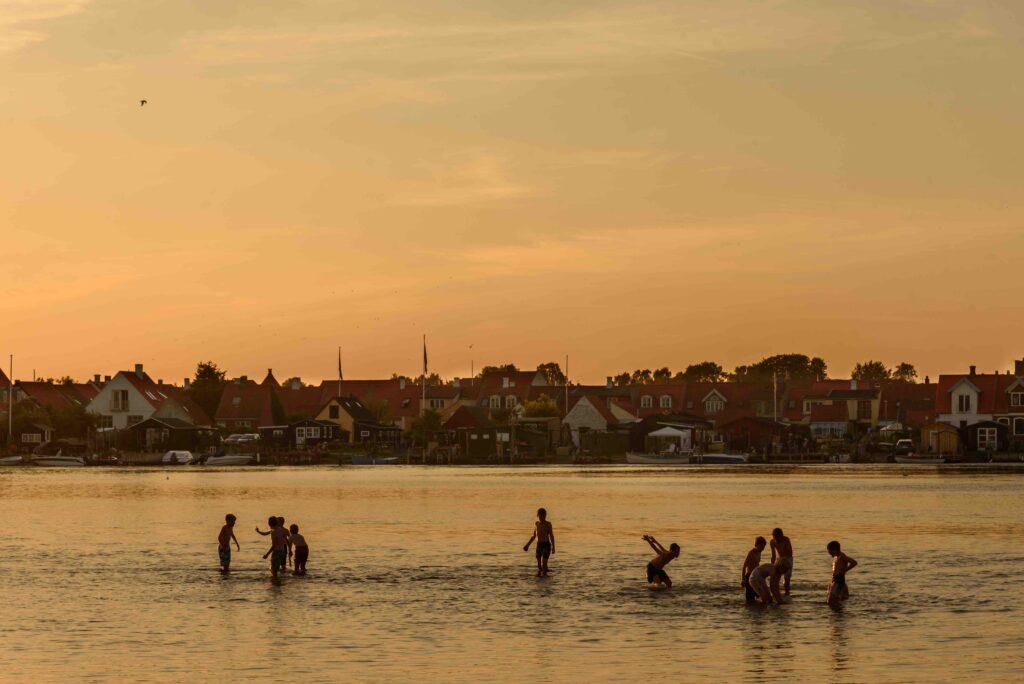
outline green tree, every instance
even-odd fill
[[[366,407],[373,416],[376,423],[383,425],[390,424],[391,421],[388,403],[384,400],[369,399],[363,402]]]
[[[442,423],[441,415],[436,411],[431,409],[427,409],[412,422],[410,429],[410,436],[414,445],[425,446],[429,440],[435,433],[441,429]]]
[[[513,363],[505,363],[507,364],[495,365],[488,365],[483,367],[478,373],[478,377],[486,374],[495,373],[513,373],[518,372],[518,368]]]
[[[917,372],[913,364],[906,362],[902,362],[892,371],[891,378],[894,380],[910,383],[915,382],[917,377]]]
[[[564,386],[568,380],[557,362],[549,362],[537,365],[537,371],[544,373],[546,379],[549,385],[558,386]]]
[[[218,405],[226,383],[225,374],[213,361],[198,362],[194,376],[187,391],[189,397],[207,413],[212,419],[215,415]]]
[[[614,386],[628,386],[631,382],[631,374],[627,371],[614,376],[612,381]]]
[[[688,365],[685,371],[681,374],[681,378],[687,382],[719,382],[725,379],[726,375],[723,370],[722,366],[712,361],[706,361],[695,364]]]
[[[393,373],[392,380],[406,380],[408,384],[420,385],[422,382],[424,377],[422,373],[413,378],[411,378],[403,374]],[[428,386],[440,386],[444,384],[443,379],[436,373],[430,373],[427,377],[427,382]]]
[[[523,415],[529,417],[552,417],[558,415],[558,408],[557,404],[552,398],[545,394],[541,394],[536,400],[528,401],[523,404]]]
[[[653,380],[653,375],[651,369],[642,369],[644,370],[636,369],[631,375],[631,384],[652,384]]]
[[[869,360],[861,363],[857,363],[851,374],[851,378],[860,382],[874,383],[889,379],[891,375],[891,371],[882,362],[873,360]]]
[[[658,384],[666,384],[672,379],[672,373],[668,367],[663,367],[653,371],[652,376],[652,382]]]
[[[68,404],[68,405],[46,410],[49,416],[49,423],[54,429],[56,436],[82,439],[86,437],[90,429],[96,426],[98,419],[96,415],[88,412],[85,406],[78,404]]]
[[[825,361],[818,357],[812,358],[802,354],[783,354],[765,358],[754,364],[737,366],[732,376],[733,380],[737,381],[758,382],[771,382],[773,377],[777,377],[780,381],[819,381],[827,378],[827,367]]]

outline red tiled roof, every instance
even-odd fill
[[[937,385],[935,400],[935,409],[937,413],[952,413],[952,400],[950,392],[962,379],[971,383],[980,390],[978,397],[977,413],[987,414],[1008,412],[1010,408],[1009,403],[1009,396],[1006,390],[1019,379],[1015,376],[1008,374],[954,374],[950,375],[940,375]]]
[[[56,410],[76,405],[83,406],[89,402],[81,397],[73,385],[56,384],[51,382],[42,382],[18,381],[16,384],[17,390],[24,394],[27,398],[41,407]]]
[[[273,408],[272,389],[268,386],[258,385],[251,381],[233,381],[226,384],[217,408],[215,418],[218,423],[226,423],[242,421],[249,421],[253,427],[266,426],[275,424]]]
[[[838,401],[833,404],[816,404],[811,407],[810,422],[844,422],[849,420],[849,418],[846,401]]]

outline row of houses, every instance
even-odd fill
[[[11,401],[27,400],[49,409],[80,407],[95,415],[99,431],[150,430],[143,442],[154,443],[172,431],[280,432],[302,420],[337,426],[337,437],[346,441],[400,441],[423,411],[438,412],[443,430],[491,430],[526,418],[525,409],[532,401],[551,406],[565,436],[579,446],[581,433],[610,431],[651,417],[668,416],[700,426],[713,438],[741,425],[748,433],[755,425],[800,426],[814,439],[843,439],[873,428],[899,424],[913,429],[940,423],[968,433],[971,448],[1001,450],[1024,443],[1024,358],[1009,372],[980,373],[971,365],[966,373],[940,375],[937,382],[914,383],[891,381],[872,383],[834,379],[815,382],[695,382],[614,386],[610,377],[604,385],[554,385],[542,371],[496,371],[425,388],[404,378],[373,380],[331,380],[308,386],[295,379],[282,385],[270,368],[260,382],[243,375],[228,381],[212,416],[190,399],[188,379],[179,385],[153,380],[141,365],[84,383],[18,382],[14,384],[0,371],[0,411]],[[15,437],[27,444],[51,440],[54,426],[40,425]]]

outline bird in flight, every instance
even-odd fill
[[[144,106],[147,104],[147,100],[146,99],[142,99],[138,102],[140,102],[140,107]]]

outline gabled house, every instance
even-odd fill
[[[630,421],[635,419],[629,412],[612,402],[606,401],[599,397],[590,395],[585,395],[578,398],[575,403],[562,420],[562,424],[569,428],[574,445],[580,446],[580,434],[590,431],[604,432],[625,421]]]
[[[527,401],[538,397],[545,392],[554,399],[558,388],[551,385],[542,371],[495,371],[486,373],[474,385],[477,405],[491,414],[500,411],[516,411]]]
[[[281,387],[269,368],[267,375],[261,383],[257,383],[244,376],[230,380],[224,388],[215,415],[216,424],[231,431],[255,432],[259,427],[286,423],[286,414],[274,392]]]
[[[319,412],[316,419],[322,423],[327,422],[337,425],[340,431],[338,438],[347,443],[381,442],[394,443],[398,441],[401,431],[397,428],[379,424],[374,415],[358,398],[351,396],[331,397]]]
[[[100,429],[113,429],[122,430],[151,417],[172,418],[196,425],[210,425],[212,422],[202,409],[189,398],[187,394],[175,386],[152,380],[145,372],[142,364],[136,364],[134,371],[120,371],[98,391],[86,407],[88,411],[98,416]]]
[[[813,436],[817,439],[844,438],[849,432],[850,417],[847,401],[838,401],[834,403],[816,403],[812,404],[808,422]]]
[[[968,374],[940,376],[936,393],[936,410],[939,421],[960,428],[964,433],[968,449],[990,449],[993,443],[1011,445],[1015,448],[1024,447],[1024,359],[1016,360],[1013,372],[985,374],[977,373],[976,366],[970,366]],[[985,425],[978,431],[965,432],[970,428],[981,423],[995,423],[996,425]]]

